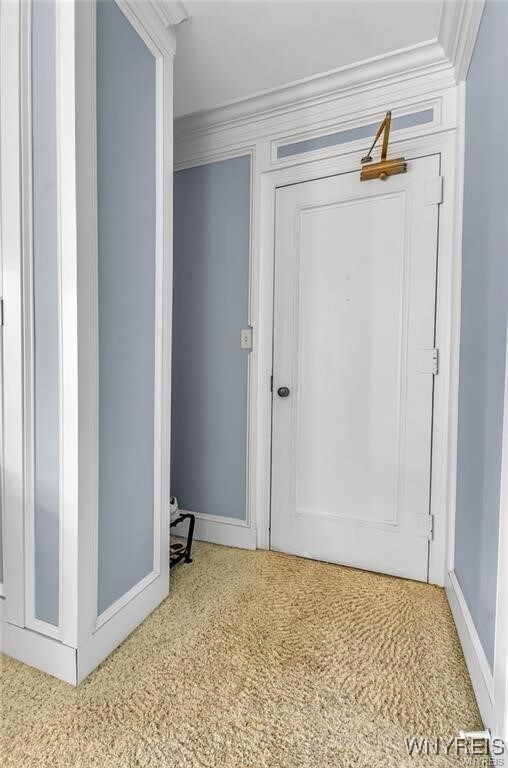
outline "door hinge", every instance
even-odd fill
[[[435,375],[439,374],[439,349],[434,347],[435,348],[421,349],[419,353],[419,372]]]
[[[4,325],[4,302],[3,298],[0,298],[0,327],[3,327]]]
[[[434,531],[434,514],[417,514],[416,519],[416,535],[432,540]]]
[[[273,375],[271,375],[270,378],[270,392],[273,392]]]
[[[424,206],[435,205],[440,205],[443,201],[443,177],[440,176],[430,181],[425,182],[424,191]]]

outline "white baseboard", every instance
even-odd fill
[[[93,634],[79,645],[77,660],[77,683],[81,682],[127,638],[164,599],[168,593],[168,582],[157,578],[135,595],[118,613],[111,616],[110,620],[100,625]]]
[[[127,604],[122,609],[118,616],[114,615],[97,629],[86,642],[81,644],[78,651],[59,641],[29,629],[19,627],[0,620],[0,652],[5,654],[73,685],[77,685],[115,649],[160,603],[168,595],[168,583],[159,579],[153,581]]]
[[[54,639],[25,628],[21,628],[6,622],[0,622],[0,651],[16,659],[73,685],[77,684],[76,657],[76,650]]]
[[[493,676],[465,598],[454,571],[450,571],[447,576],[445,590],[457,630],[476,698],[482,719],[486,728],[493,728]]]
[[[194,539],[227,546],[252,550],[256,549],[256,531],[255,526],[247,524],[243,521],[237,520],[230,518],[211,515],[200,513],[192,513],[196,516],[194,535]],[[188,523],[186,522],[171,530],[173,535],[182,535],[187,532]],[[187,511],[181,510],[184,515]]]

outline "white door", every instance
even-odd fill
[[[358,171],[281,188],[276,197],[271,542],[271,549],[424,581],[428,578],[433,380],[439,172],[439,155],[408,162],[408,173],[380,181],[360,182]]]

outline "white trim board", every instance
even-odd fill
[[[164,599],[168,593],[168,582],[164,583],[158,578],[143,587],[144,580],[133,589],[131,599],[126,603],[112,616],[87,638],[83,638],[77,652],[77,672],[76,683],[80,683],[116,648],[136,629]]]
[[[331,93],[279,109],[257,114],[242,121],[224,121],[208,126],[194,125],[195,119],[181,118],[175,122],[175,156],[177,166],[204,156],[269,138],[271,141],[292,143],[309,138],[363,125],[379,122],[389,107],[395,117],[409,111],[415,112],[432,107],[435,112],[433,123],[414,127],[412,134],[417,135],[455,127],[456,115],[454,96],[456,90],[452,80],[431,74],[410,82],[398,80],[372,89],[367,99],[364,92]],[[296,161],[301,162],[302,158],[270,158],[270,165],[278,165]],[[328,147],[328,153],[344,152],[348,145],[344,144],[339,147]],[[395,132],[392,136],[392,145],[395,137]]]
[[[76,650],[58,641],[28,629],[21,628],[6,622],[0,622],[0,651],[15,659],[64,681],[72,685],[76,685]]]
[[[494,663],[494,721],[492,727],[494,736],[502,737],[508,745],[508,344],[507,342],[505,370],[505,384],[501,478],[498,563]]]
[[[227,546],[252,550],[256,549],[256,531],[255,527],[244,521],[226,517],[211,515],[204,513],[191,513],[185,510],[181,510],[181,514],[195,514],[194,540],[198,540]],[[178,536],[186,536],[188,528],[188,520],[179,526],[171,529],[171,535]]]
[[[23,318],[24,352],[23,380],[24,428],[24,491],[25,495],[24,512],[25,554],[25,626],[33,631],[61,640],[59,628],[36,618],[35,613],[35,516],[34,493],[34,363],[33,290],[33,204],[32,133],[31,31],[31,3],[22,3],[21,8],[21,32],[20,36],[21,56],[20,80],[21,84],[21,111],[22,199]],[[59,568],[59,583],[61,579],[61,569]]]
[[[24,441],[23,358],[22,233],[23,215],[21,201],[22,187],[20,170],[23,159],[21,143],[21,121],[20,108],[22,73],[25,62],[21,52],[22,9],[20,3],[0,3],[0,10],[0,164],[1,170],[0,203],[1,241],[0,248],[1,268],[0,288],[3,298],[4,325],[1,331],[3,339],[3,407],[2,498],[3,584],[4,596],[1,601],[0,611],[2,618],[20,626],[24,625],[24,516],[25,490]]]
[[[458,428],[458,403],[460,356],[461,285],[462,265],[463,198],[465,150],[465,82],[458,85],[458,125],[456,136],[455,176],[453,183],[455,202],[453,212],[453,231],[451,243],[455,265],[454,280],[451,289],[451,301],[454,308],[450,329],[450,389],[456,394],[450,402],[449,421],[449,472],[447,505],[448,513],[446,538],[445,569],[446,574],[454,569],[455,528]]]
[[[96,620],[95,632],[99,629],[111,619],[129,603],[147,588],[151,585],[154,580],[159,576],[159,571],[154,570],[146,575],[145,577],[135,584],[99,615]]]
[[[59,318],[60,412],[59,416],[60,484],[60,521],[59,618],[62,640],[72,646],[77,646],[79,485],[80,461],[79,457],[78,360],[78,260],[78,203],[77,176],[75,105],[76,79],[75,59],[76,41],[75,10],[73,5],[59,3],[56,8],[57,126],[57,184],[58,228],[59,295],[60,299]]]
[[[446,593],[466,662],[481,716],[486,727],[491,728],[493,724],[493,676],[464,596],[456,575],[454,571],[450,571],[445,585]],[[465,723],[463,727],[467,730],[469,724]]]

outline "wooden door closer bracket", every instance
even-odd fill
[[[360,177],[361,182],[374,179],[386,180],[389,176],[407,172],[407,161],[403,158],[387,159],[387,154],[391,124],[391,111],[388,110],[377,132],[374,140],[366,156],[362,158],[361,163],[362,165]],[[376,144],[382,133],[384,133],[380,161],[371,165],[372,161],[371,154]]]

